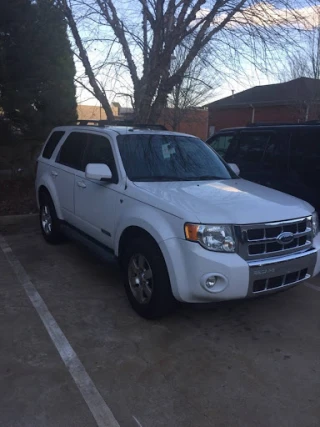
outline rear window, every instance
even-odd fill
[[[50,159],[56,147],[63,136],[64,136],[65,132],[63,131],[56,131],[52,133],[44,149],[42,156],[43,158]]]

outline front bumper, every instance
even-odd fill
[[[296,285],[312,277],[320,272],[320,233],[314,240],[313,248],[305,252],[248,262],[236,254],[211,252],[203,248],[198,244],[181,239],[169,239],[162,242],[160,246],[166,261],[171,282],[173,293],[177,300],[187,302],[205,302],[247,298],[280,291]],[[216,285],[209,291],[205,289],[204,282],[211,275],[217,276]]]
[[[250,274],[248,290],[248,297],[252,297],[275,292],[294,286],[312,277],[314,273],[317,260],[318,251],[315,249],[311,249],[305,252],[282,257],[259,261],[248,262]]]

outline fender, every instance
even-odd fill
[[[127,204],[126,208],[119,217],[115,229],[116,231],[114,237],[114,247],[115,255],[118,256],[119,252],[119,244],[121,236],[125,229],[131,226],[140,227],[150,234],[158,244],[167,239],[174,237],[179,237],[184,238],[182,223],[182,219],[175,216],[157,209],[152,206],[149,206],[144,203],[137,203],[130,201],[130,199],[124,200]]]
[[[59,200],[56,189],[51,176],[43,167],[43,173],[38,175],[42,177],[37,181],[37,183],[36,194],[38,206],[39,206],[39,190],[41,186],[44,186],[48,191],[52,199],[53,203],[55,207],[56,213],[59,219],[62,220],[64,219],[60,205]],[[39,165],[39,169],[41,167],[40,163]]]

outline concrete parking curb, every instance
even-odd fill
[[[30,224],[31,223],[38,217],[38,213],[34,213],[32,214],[16,215],[12,215],[0,216],[0,226],[14,225],[22,223],[26,224]]]

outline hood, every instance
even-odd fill
[[[232,179],[232,180],[180,182],[137,182],[133,184],[144,191],[145,195],[149,194],[148,203],[168,212],[177,214],[187,221],[193,221],[192,217],[197,216],[199,223],[244,224],[279,221],[292,219],[310,215],[314,210],[308,203],[294,197],[243,179]]]

